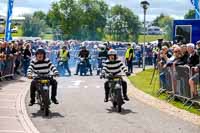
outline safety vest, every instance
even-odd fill
[[[125,57],[127,60],[130,56],[130,50],[134,50],[132,48],[128,48],[126,52]],[[134,51],[132,56],[134,57]]]
[[[156,47],[154,49],[153,47],[153,52],[156,53],[160,50]]]
[[[68,60],[68,56],[66,55],[68,55],[68,51],[67,50],[65,51],[61,50],[60,53],[60,57],[61,61],[67,61]]]

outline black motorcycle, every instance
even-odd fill
[[[109,91],[109,98],[112,103],[114,108],[117,108],[117,111],[120,112],[121,112],[122,108],[122,105],[125,103],[123,98],[122,95],[122,76],[125,76],[123,75],[118,75],[116,76],[110,75],[105,77],[107,78],[109,82],[110,93]],[[102,78],[102,76],[100,77]],[[103,76],[104,77],[106,76]]]
[[[80,58],[80,64],[79,62],[80,70],[80,74],[81,76],[85,75],[86,76],[89,71],[90,71],[91,67],[90,61],[89,63],[90,58]],[[90,74],[91,75],[92,75],[91,71]]]
[[[37,81],[37,85],[38,87],[36,92],[36,96],[37,102],[40,106],[40,110],[43,111],[45,116],[49,116],[49,114],[50,110],[49,110],[51,102],[50,101],[49,95],[50,85],[50,80],[54,77],[51,75],[48,76],[39,74],[38,73],[37,77],[33,77],[35,78],[33,79]]]

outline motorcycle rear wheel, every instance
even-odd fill
[[[122,97],[121,90],[117,90],[117,111],[120,112],[121,112],[122,108],[123,101]]]

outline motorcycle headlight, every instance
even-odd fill
[[[115,87],[115,89],[121,89],[121,85],[120,84],[116,84]]]
[[[47,86],[43,86],[43,90],[49,90],[49,87]]]

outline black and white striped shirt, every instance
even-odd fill
[[[124,64],[121,60],[111,61],[107,60],[103,65],[103,69],[102,72],[106,74],[110,74],[110,73],[114,75],[120,75],[127,72],[127,69]]]
[[[49,72],[53,72],[53,74],[58,74],[58,72],[56,68],[47,57],[45,60],[41,62],[35,59],[32,60],[28,69],[28,73],[27,73],[28,75],[37,74],[37,73],[47,75],[51,73]]]

